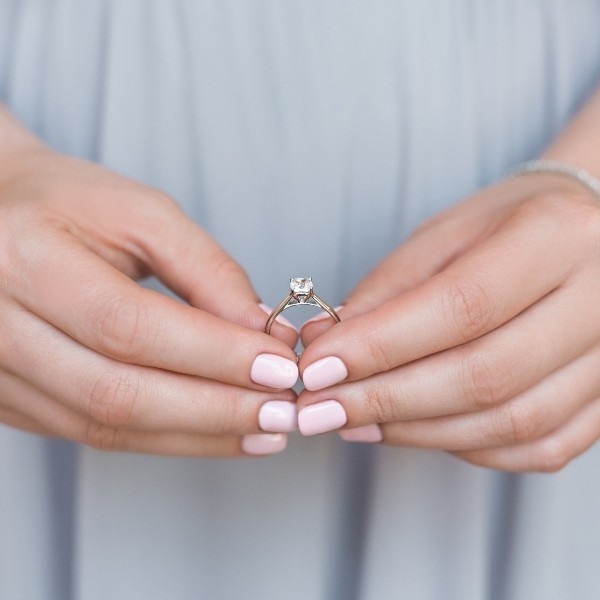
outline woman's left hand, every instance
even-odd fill
[[[326,319],[309,322],[302,331],[306,350],[299,364],[306,389],[298,399],[300,430],[306,435],[343,428],[342,438],[448,450],[471,463],[511,471],[555,471],[592,446],[600,436],[600,205],[578,185],[563,181],[556,176],[530,175],[499,183],[429,221],[359,284],[341,311],[342,322],[334,327]]]

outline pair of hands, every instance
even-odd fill
[[[271,337],[262,332],[267,316],[242,269],[165,195],[86,162],[56,154],[28,136],[0,156],[0,320],[0,422],[33,432],[63,437],[102,449],[181,455],[216,456],[271,454],[283,450],[298,415],[301,432],[310,435],[341,428],[344,439],[448,450],[472,463],[508,470],[557,470],[592,445],[600,434],[600,208],[590,196],[552,177],[528,176],[495,185],[429,221],[359,284],[340,312],[342,322],[332,327],[329,319],[312,320],[301,329],[306,349],[297,368],[293,350],[298,334],[282,320],[274,324]],[[186,302],[181,302],[142,288],[133,281],[154,273]],[[291,389],[299,369],[307,389],[296,398]]]

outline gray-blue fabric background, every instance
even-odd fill
[[[89,158],[169,192],[245,266],[264,301],[274,305],[285,292],[288,276],[312,274],[321,295],[335,304],[422,220],[503,175],[510,166],[535,156],[573,114],[600,77],[600,1],[579,0],[0,0],[0,97],[34,131],[59,150]],[[285,454],[265,460],[221,461],[106,454],[0,427],[0,600],[156,600],[160,599],[413,600],[596,600],[600,595],[600,447],[594,448],[559,474],[514,476],[473,468],[439,452],[350,446],[329,435],[307,440],[294,435]]]

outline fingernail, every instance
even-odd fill
[[[331,315],[325,311],[322,311],[312,318],[306,321],[302,326],[303,327],[308,324],[311,323],[329,318],[331,318]],[[336,307],[335,306],[334,311],[338,314],[344,306],[342,305],[341,305]]]
[[[300,431],[302,435],[309,436],[327,432],[337,429],[347,423],[347,415],[342,405],[338,402],[334,400],[328,400],[305,407],[299,411],[298,418],[298,423]]]
[[[251,377],[252,381],[258,384],[274,388],[292,388],[298,379],[298,367],[295,361],[273,354],[259,354],[254,361],[251,370]]]
[[[291,328],[298,333],[300,332],[297,327],[281,314],[276,317],[275,321],[283,325]],[[258,306],[269,316],[274,310],[266,304],[260,303]]]
[[[270,434],[253,434],[245,435],[242,440],[242,449],[246,454],[255,455],[268,455],[278,453],[284,450],[287,445],[287,436],[282,433],[272,433]]]
[[[271,432],[289,432],[297,429],[297,413],[296,404],[288,401],[281,401],[276,400],[269,401],[262,405],[259,411],[258,420],[260,428],[264,431]]]
[[[339,432],[339,436],[346,441],[351,442],[374,443],[382,442],[383,437],[381,429],[377,424],[371,424],[369,425],[344,430]]]
[[[340,358],[334,356],[330,356],[319,360],[311,364],[304,369],[302,378],[304,385],[308,390],[313,391],[319,390],[335,384],[345,379],[348,375],[348,371],[344,363]]]

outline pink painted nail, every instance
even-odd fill
[[[246,453],[252,455],[268,455],[278,453],[284,450],[287,445],[287,436],[282,433],[272,433],[270,434],[251,434],[243,436],[242,445],[242,450]]]
[[[300,431],[302,435],[309,436],[327,432],[337,429],[347,423],[347,415],[342,405],[338,402],[334,400],[328,400],[305,407],[298,413],[298,423]]]
[[[377,424],[370,424],[372,425],[363,426],[344,430],[339,432],[339,436],[346,441],[351,442],[374,443],[382,442],[383,437],[381,429]]]
[[[281,401],[276,400],[266,402],[260,409],[258,417],[259,426],[263,431],[272,432],[289,432],[297,429],[297,413],[296,404],[288,401]]]
[[[307,390],[314,391],[319,390],[335,384],[345,379],[348,375],[348,371],[344,363],[340,358],[333,356],[329,356],[316,361],[305,368],[302,377],[303,383]]]
[[[298,333],[300,332],[297,327],[286,318],[282,315],[278,315],[275,320],[277,322],[283,325],[291,328]],[[269,316],[274,310],[266,304],[260,303],[258,306]]]
[[[270,387],[279,389],[290,388],[295,384],[298,378],[298,367],[295,361],[277,355],[264,353],[257,356],[254,361],[252,366],[250,375],[253,382]]]
[[[306,321],[302,326],[303,327],[308,324],[311,323],[318,321],[327,319],[327,318],[331,319],[331,315],[325,311],[322,311],[312,318]],[[341,305],[334,308],[335,313],[339,313],[344,307],[344,305]]]

